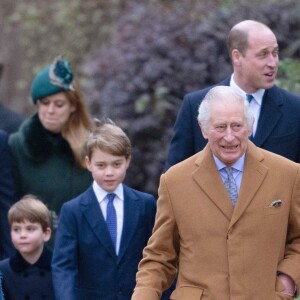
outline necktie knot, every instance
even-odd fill
[[[107,197],[109,201],[109,202],[113,202],[114,198],[115,198],[115,194],[113,193],[109,193],[108,195],[107,193]]]
[[[252,94],[246,94],[246,98],[249,103],[253,100],[251,99],[255,99],[254,98]]]

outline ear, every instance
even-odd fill
[[[253,131],[251,127],[249,130],[248,128],[248,138],[251,136]]]
[[[51,231],[52,233],[51,228],[47,227],[43,234],[44,236],[43,240],[45,241],[43,242],[46,242],[50,240],[51,236]]]
[[[88,156],[85,156],[85,163],[87,168],[91,173],[91,162]]]
[[[131,162],[131,160],[132,156],[130,155],[126,160],[126,170],[128,168]]]
[[[231,54],[233,64],[235,65],[239,65],[240,64],[240,60],[241,54],[239,51],[240,50],[234,49],[232,51],[232,56]]]
[[[202,125],[201,127],[201,123],[198,121],[199,126],[203,136],[205,139],[209,139],[208,138],[207,134],[203,127]]]

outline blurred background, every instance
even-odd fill
[[[26,0],[1,0],[0,21],[0,74],[0,103],[26,117],[36,111],[30,100],[30,86],[35,73],[51,62],[57,55],[64,55],[71,63],[93,116],[99,118],[109,117],[125,130],[133,143],[133,159],[126,181],[131,186],[156,195],[160,175],[163,169],[174,122],[184,94],[191,91],[216,83],[231,74],[231,67],[225,43],[228,32],[234,24],[244,19],[254,19],[266,23],[276,34],[279,42],[281,63],[277,81],[278,85],[300,94],[300,1],[273,0],[269,1],[247,1],[157,0],[140,1],[136,0],[84,0]]]

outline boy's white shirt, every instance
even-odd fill
[[[114,206],[116,210],[117,218],[117,230],[116,251],[117,256],[120,248],[120,244],[122,235],[123,226],[124,212],[124,198],[123,185],[121,182],[113,192],[116,195],[114,199]],[[105,220],[106,220],[106,211],[108,200],[106,196],[107,196],[108,192],[106,191],[101,187],[94,181],[92,186],[99,204],[103,215]]]

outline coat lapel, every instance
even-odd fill
[[[86,193],[85,193],[81,202],[82,211],[87,221],[90,225],[95,235],[99,241],[110,254],[114,257],[116,257],[116,253],[110,236],[107,227],[106,223],[104,218],[98,201],[92,187],[90,187]]]
[[[277,88],[278,87],[274,87],[266,91],[263,100],[260,116],[258,121],[258,125],[255,136],[251,139],[256,145],[260,147],[270,135],[272,131],[279,121],[282,115],[282,111],[281,111],[280,107],[283,103],[283,99],[280,97],[280,93]],[[269,121],[272,120],[272,122]]]
[[[268,172],[268,168],[264,166],[261,162],[263,159],[263,154],[259,151],[257,149],[250,141],[248,144],[248,148],[246,153],[246,157],[244,171],[239,196],[237,202],[230,224],[229,228],[233,226],[238,220],[242,215],[249,205],[253,199],[258,190],[262,184]]]
[[[123,184],[124,188],[124,210],[123,229],[118,257],[118,262],[119,262],[125,253],[129,243],[135,233],[139,217],[140,207],[140,202],[138,198],[130,189],[130,188]]]
[[[196,162],[197,167],[192,176],[199,186],[204,192],[229,220],[231,219],[233,212],[233,207],[230,200],[228,193],[223,183],[210,150],[209,145],[207,145],[201,153],[198,158]]]

